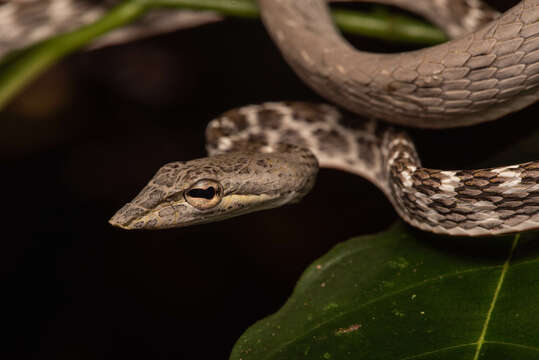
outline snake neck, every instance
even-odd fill
[[[404,133],[373,120],[359,120],[357,116],[351,116],[325,104],[309,104],[297,102],[269,103],[247,106],[231,110],[209,123],[206,134],[207,140],[207,150],[210,155],[241,151],[260,152],[275,152],[280,145],[286,144],[310,151],[316,158],[321,168],[333,168],[356,174],[365,178],[377,186],[391,199],[392,187],[390,181],[393,175],[401,183],[405,183],[402,171],[392,171],[392,168],[402,166],[405,161],[408,167],[418,168],[420,164],[413,144]]]

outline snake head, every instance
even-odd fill
[[[238,152],[225,154],[184,162],[172,162],[162,167],[151,180],[133,200],[122,207],[109,221],[112,225],[127,229],[161,229],[186,226],[217,221],[260,210],[277,207],[287,203],[297,201],[313,187],[317,169],[316,159],[312,155],[298,161],[291,161],[282,154],[244,153]]]

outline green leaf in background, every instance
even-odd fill
[[[429,235],[399,223],[387,231],[376,235],[354,238],[337,246],[309,267],[299,281],[291,297],[279,311],[249,328],[235,345],[230,358],[236,360],[317,359],[328,360],[332,359],[469,360],[487,359],[496,360],[539,359],[539,234],[533,233],[494,238],[449,238]]]

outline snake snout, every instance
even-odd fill
[[[158,223],[161,223],[160,218],[162,214],[167,212],[169,205],[165,200],[168,193],[154,184],[149,184],[130,202],[126,204],[119,210],[115,214],[109,221],[111,225],[125,229],[155,229]]]
[[[129,230],[140,228],[141,226],[137,226],[138,222],[143,216],[147,214],[148,210],[139,207],[132,203],[126,203],[121,209],[117,211],[109,221],[110,224],[116,227]]]

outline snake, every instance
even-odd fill
[[[453,39],[443,44],[418,50],[393,54],[377,54],[357,50],[342,37],[332,20],[325,0],[258,0],[262,19],[269,33],[285,59],[304,82],[322,96],[338,106],[297,102],[271,102],[229,110],[209,123],[206,132],[207,157],[188,161],[178,161],[164,165],[136,197],[116,212],[108,222],[123,229],[162,229],[214,222],[249,213],[298,202],[313,188],[319,168],[335,168],[365,177],[384,193],[402,219],[419,229],[439,234],[462,236],[485,236],[539,229],[539,161],[477,170],[436,170],[422,167],[414,145],[402,126],[438,129],[472,125],[497,119],[534,103],[539,96],[539,0],[523,0],[502,15],[478,0],[383,0],[377,1],[416,12],[438,25]]]
[[[329,105],[297,102],[274,102],[236,108],[211,121],[206,129],[206,146],[210,156],[185,162],[172,162],[162,167],[136,197],[120,209],[110,220],[110,224],[126,229],[161,229],[213,222],[256,211],[273,208],[300,201],[312,188],[319,168],[335,168],[362,176],[377,186],[386,196],[402,219],[420,229],[436,233],[465,236],[480,236],[525,231],[539,228],[539,161],[487,169],[446,171],[422,168],[413,143],[404,131],[375,120],[358,121],[357,116]]]
[[[539,161],[477,170],[436,170],[422,167],[412,140],[402,129],[384,123],[430,128],[445,128],[470,125],[495,119],[528,105],[539,97],[539,0],[524,0],[503,14],[499,14],[476,1],[422,1],[388,0],[384,2],[421,12],[457,38],[439,46],[397,54],[371,54],[354,49],[340,35],[332,22],[326,2],[322,0],[259,0],[262,18],[269,32],[285,58],[301,79],[324,97],[341,106],[343,111],[331,105],[296,102],[274,102],[238,107],[209,122],[206,132],[207,157],[184,162],[172,162],[162,167],[136,197],[120,209],[109,221],[112,225],[127,229],[161,229],[206,223],[298,202],[313,188],[319,168],[335,168],[364,177],[378,187],[386,196],[402,219],[419,229],[439,234],[462,236],[487,236],[539,229]]]

